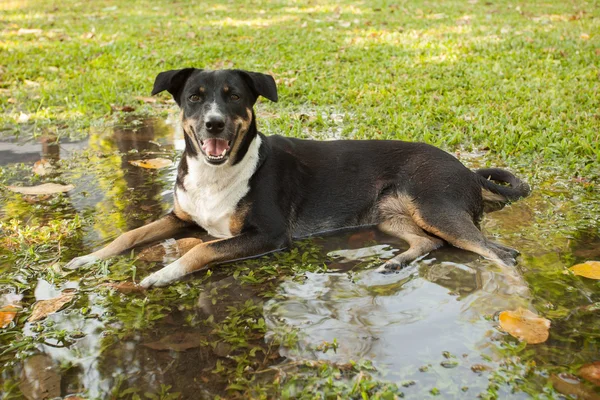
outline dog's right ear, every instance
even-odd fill
[[[155,80],[151,96],[166,90],[171,94],[179,106],[180,100],[178,95],[180,92],[191,73],[197,70],[196,68],[184,68],[184,69],[164,71],[158,74]]]

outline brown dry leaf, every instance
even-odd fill
[[[68,185],[64,185],[52,183],[46,183],[41,185],[25,187],[21,186],[7,186],[8,189],[14,192],[29,195],[43,195],[68,192],[76,187],[70,184]]]
[[[550,324],[550,320],[539,316],[526,309],[520,307],[514,311],[505,311],[501,312],[499,317],[500,327],[506,332],[520,340],[532,344],[542,343],[548,340]]]
[[[30,322],[34,322],[40,320],[57,311],[61,309],[64,305],[68,303],[72,300],[76,293],[76,289],[65,289],[59,296],[52,299],[44,300],[39,301],[34,305],[33,310],[28,320]]]
[[[157,98],[152,97],[138,96],[134,98],[138,100],[139,100],[145,103],[155,103],[158,101]]]
[[[146,289],[133,282],[125,281],[123,282],[110,282],[102,284],[102,286],[106,286],[116,290],[121,293],[127,294],[131,293],[142,292]]]
[[[11,304],[3,307],[0,310],[0,328],[4,328],[8,326],[13,320],[17,314],[20,308],[20,307]]]
[[[164,337],[157,341],[143,344],[145,346],[155,350],[163,350],[184,351],[188,349],[199,347],[205,343],[206,337],[196,332],[179,332]]]
[[[167,167],[172,165],[172,161],[167,159],[159,158],[153,158],[155,159],[139,160],[129,161],[129,163],[135,166],[148,169],[158,169]]]
[[[575,396],[579,399],[590,400],[600,400],[600,396],[584,385],[580,382],[575,377],[565,374],[558,375],[551,375],[550,379],[552,383],[555,390],[562,394],[566,396]]]
[[[576,275],[585,277],[591,279],[600,280],[600,261],[586,261],[586,262],[572,266],[569,270],[573,272]]]
[[[145,249],[141,251],[138,257],[139,260],[151,262],[163,262],[166,256],[171,256],[175,258],[179,258],[190,250],[195,246],[203,242],[201,239],[195,238],[184,238],[176,241],[174,246],[167,241]]]
[[[600,361],[596,361],[591,363],[583,365],[579,371],[579,375],[590,382],[594,383],[595,385],[600,386]]]

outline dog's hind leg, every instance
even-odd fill
[[[387,261],[380,267],[380,271],[384,271],[397,270],[403,268],[411,262],[416,259],[442,246],[443,242],[441,239],[430,236],[425,231],[415,224],[411,217],[403,215],[396,215],[387,219],[379,224],[378,228],[385,233],[399,238],[405,241],[409,244],[409,249]]]
[[[517,263],[515,259],[518,254],[518,251],[495,243],[487,239],[478,228],[475,224],[474,219],[466,212],[451,206],[447,207],[442,205],[434,207],[417,207],[413,215],[413,219],[418,226],[427,232],[441,238],[456,247],[473,252],[493,261],[502,266],[513,266]]]

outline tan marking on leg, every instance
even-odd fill
[[[230,218],[229,228],[232,235],[235,236],[239,235],[242,231],[248,213],[250,209],[250,205],[243,203],[245,204],[238,204],[234,214]]]
[[[100,259],[104,259],[113,256],[138,245],[150,242],[169,237],[187,225],[184,221],[172,215],[166,215],[160,219],[147,225],[141,227],[121,234],[118,238],[105,247],[91,254]]]
[[[484,201],[505,202],[507,202],[507,199],[503,196],[501,195],[482,188],[482,196]]]

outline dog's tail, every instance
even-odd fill
[[[478,176],[482,189],[484,204],[484,212],[493,212],[501,209],[508,203],[528,196],[531,191],[530,186],[508,171],[498,168],[487,168],[474,171]],[[494,182],[504,183],[509,185],[502,185]]]

